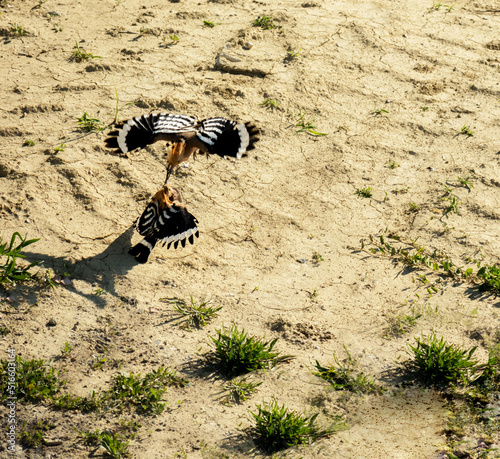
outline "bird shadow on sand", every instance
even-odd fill
[[[134,229],[132,225],[119,236],[101,253],[85,258],[74,260],[63,257],[54,257],[35,252],[23,252],[29,262],[37,261],[45,268],[61,273],[69,273],[71,279],[85,280],[93,285],[93,293],[84,293],[73,284],[66,286],[67,289],[93,302],[98,308],[105,308],[109,302],[109,295],[126,303],[136,304],[137,300],[120,295],[116,290],[116,280],[125,275],[138,264],[134,257],[128,254],[131,244],[131,240]]]

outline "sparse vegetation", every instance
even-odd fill
[[[300,128],[297,133],[305,132],[313,136],[325,136],[328,134],[324,133],[318,132],[314,124],[315,123],[315,119],[310,120],[306,119],[307,113],[299,109],[299,113],[296,117],[297,121],[295,126]]]
[[[273,18],[269,16],[263,15],[264,16],[259,16],[257,19],[252,22],[252,26],[255,27],[259,27],[263,29],[264,30],[269,30],[277,28],[281,28],[281,26],[279,26],[275,25],[274,20]]]
[[[312,259],[315,264],[319,264],[319,263],[324,261],[324,259],[322,255],[319,252],[315,251],[314,253],[313,251]]]
[[[72,53],[70,59],[70,61],[74,61],[78,63],[80,63],[87,60],[97,58],[101,58],[101,56],[97,56],[91,53],[87,52],[82,48],[80,48],[77,41],[75,41],[75,49]]]
[[[392,160],[391,160],[387,162],[386,165],[389,169],[395,169],[400,166],[399,165],[398,163]]]
[[[248,336],[244,329],[238,330],[237,325],[233,325],[228,329],[216,330],[217,337],[211,337],[213,347],[213,351],[210,358],[218,367],[221,373],[230,378],[246,374],[254,370],[273,367],[279,363],[290,360],[293,356],[280,356],[279,352],[273,350],[278,339],[270,341],[265,341],[264,339]]]
[[[376,384],[375,379],[368,376],[358,370],[359,364],[359,360],[351,355],[346,346],[344,344],[344,350],[348,356],[341,362],[334,352],[333,357],[335,363],[323,367],[316,359],[315,370],[313,374],[328,382],[335,390],[345,390],[354,392],[358,394],[365,393],[380,393],[384,392],[384,388]]]
[[[444,211],[446,216],[450,213],[454,213],[458,214],[458,204],[460,204],[461,203],[453,193],[451,189],[445,184],[444,186],[445,188],[445,193],[443,197],[442,196],[442,200],[446,200],[448,201],[448,205],[446,207]]]
[[[187,304],[184,300],[177,298],[161,298],[160,301],[171,304],[174,309],[179,315],[179,317],[185,319],[182,324],[183,328],[189,329],[193,327],[200,328],[205,325],[216,316],[218,311],[222,310],[222,306],[214,307],[209,305],[213,300],[202,301],[197,305],[191,295],[190,300],[190,304]]]
[[[459,176],[457,176],[457,179],[461,186],[465,187],[466,188],[470,191],[474,188],[474,186],[471,181],[477,178],[473,175],[474,176],[469,176],[464,179]]]
[[[262,381],[256,382],[249,381],[253,376],[246,376],[242,377],[234,378],[227,382],[222,386],[223,390],[227,395],[223,399],[223,404],[230,405],[234,403],[240,404],[242,401],[246,401],[249,396],[254,393],[257,389],[262,383]]]
[[[61,350],[61,354],[63,358],[64,358],[68,357],[72,350],[72,347],[70,343],[66,341],[62,347]]]
[[[471,130],[470,126],[466,125],[463,125],[460,131],[460,134],[463,134],[469,137],[470,137],[474,136],[474,132]]]
[[[35,142],[34,141],[30,139],[26,139],[23,144],[23,146],[34,146],[35,144]]]
[[[367,198],[371,198],[373,194],[372,191],[372,187],[364,187],[366,188],[357,189],[355,193],[357,195],[361,197]]]
[[[413,329],[416,324],[418,319],[422,318],[422,313],[417,313],[413,308],[410,313],[393,314],[389,315],[388,320],[388,326],[384,333],[384,338],[392,338],[399,337],[407,333]]]
[[[290,61],[293,60],[298,59],[302,50],[302,46],[300,49],[296,51],[292,49],[287,50],[286,60]]]
[[[116,432],[99,431],[97,428],[94,432],[81,432],[81,437],[89,444],[102,447],[110,458],[117,459],[127,457],[129,457],[128,449],[129,443],[124,437]]]
[[[16,23],[12,24],[10,24],[10,28],[9,35],[13,37],[21,37],[26,35],[27,33],[24,28],[20,25]]]
[[[23,422],[21,430],[19,434],[19,439],[21,444],[27,448],[37,448],[41,447],[44,443],[44,433],[50,430],[55,426],[47,421],[40,421],[38,420],[31,423],[27,423]]]
[[[20,355],[16,355],[15,359],[16,373],[16,381],[17,383],[15,396],[23,403],[37,403],[54,397],[66,383],[61,377],[62,372],[48,366],[46,362],[42,359],[25,360]],[[9,394],[6,389],[7,387],[7,378],[8,360],[0,360],[0,381],[1,399],[5,400]]]
[[[85,412],[98,412],[104,409],[121,412],[126,409],[134,408],[140,413],[154,415],[160,414],[165,409],[165,403],[161,399],[169,386],[175,386],[184,387],[188,382],[185,378],[178,376],[175,371],[161,367],[148,373],[143,377],[139,374],[119,374],[114,377],[112,387],[106,391],[99,393],[93,391],[89,397],[83,397],[67,395],[55,399],[55,408],[63,410],[79,410]]]
[[[319,428],[316,424],[317,414],[310,416],[305,416],[293,411],[289,410],[285,405],[279,406],[276,400],[268,404],[256,405],[258,412],[250,412],[255,424],[248,429],[248,433],[253,437],[257,445],[268,454],[286,449],[296,445],[312,443],[319,438],[328,436],[334,433],[348,428],[346,424],[338,417],[334,423],[327,428]]]
[[[377,109],[370,113],[375,116],[380,116],[385,113],[386,114],[390,113],[387,110],[383,109]]]
[[[16,231],[11,238],[10,243],[6,242],[2,243],[2,238],[0,238],[0,264],[0,278],[0,285],[10,284],[14,285],[17,283],[29,281],[34,279],[34,275],[30,271],[31,268],[38,265],[38,262],[33,262],[23,267],[18,266],[18,260],[26,257],[20,252],[28,246],[38,241],[40,239],[32,239],[28,240],[26,235],[24,238]]]
[[[369,251],[374,254],[378,253],[387,255],[392,257],[395,261],[403,263],[407,267],[416,269],[426,267],[444,277],[459,278],[469,278],[473,272],[472,268],[461,268],[456,266],[444,252],[436,250],[431,252],[427,251],[425,247],[418,244],[415,240],[403,241],[400,236],[390,233],[385,236],[379,235],[379,243],[376,243],[374,237],[370,235],[370,243],[375,247],[370,247]],[[388,241],[395,241],[403,244],[403,246],[399,247]],[[364,240],[361,248],[365,247]]]
[[[429,9],[429,11],[438,11],[442,8],[444,8],[449,12],[453,11],[455,4],[451,5],[446,5],[441,2],[441,1],[436,2],[434,1],[432,5]]]
[[[279,108],[279,106],[277,102],[269,98],[267,98],[259,105],[269,109],[274,109]]]
[[[203,23],[204,26],[211,28],[215,27],[215,23],[211,21],[207,20],[204,20]]]
[[[481,267],[478,271],[477,275],[483,282],[483,287],[494,291],[500,294],[500,268],[495,265],[486,265]]]
[[[66,144],[63,143],[58,146],[54,148],[54,153],[56,153],[64,151],[66,147]]]
[[[83,131],[88,132],[99,131],[103,131],[104,127],[102,126],[102,122],[97,118],[90,118],[86,111],[81,117],[77,118],[78,123]]]

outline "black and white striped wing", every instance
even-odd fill
[[[205,145],[203,151],[212,154],[216,154],[220,156],[231,156],[240,159],[245,152],[254,148],[254,144],[259,140],[259,131],[256,126],[251,123],[239,123],[220,117],[206,119],[200,122],[195,136]]]
[[[156,202],[151,202],[147,207],[137,222],[136,227],[137,231],[142,235],[148,237],[154,237],[157,241],[167,245],[167,250],[172,244],[176,249],[179,243],[184,247],[187,241],[192,244],[194,241],[194,236],[199,237],[199,232],[197,226],[198,221],[192,214],[187,211],[185,207],[174,204],[172,206],[161,209]]]
[[[109,137],[105,141],[107,147],[117,149],[117,152],[127,153],[142,148],[159,140],[163,140],[175,142],[180,140],[183,133],[196,131],[197,119],[192,116],[162,113],[144,115],[128,120],[117,130],[109,133]]]
[[[197,219],[182,206],[174,205],[161,209],[156,202],[152,201],[146,208],[136,224],[136,230],[145,237],[137,244],[129,250],[129,254],[133,255],[139,263],[146,263],[151,252],[156,244],[159,242],[167,245],[167,250],[172,244],[175,250],[179,243],[184,247],[187,241],[193,245],[195,235],[199,238],[199,232],[197,226]]]

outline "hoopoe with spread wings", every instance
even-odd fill
[[[161,140],[168,142],[172,146],[167,149],[167,173],[164,186],[155,194],[136,224],[136,230],[145,238],[128,251],[141,263],[146,262],[157,241],[177,249],[179,243],[184,247],[187,240],[192,244],[195,236],[199,237],[196,218],[188,212],[183,202],[179,191],[168,184],[169,177],[174,169],[199,151],[209,154],[216,154],[222,157],[229,156],[240,159],[248,150],[252,150],[259,139],[259,131],[253,123],[238,123],[221,117],[209,118],[199,121],[193,116],[160,113],[140,116],[127,121],[118,130],[111,132],[105,142],[107,147],[117,149],[118,152],[127,153]]]

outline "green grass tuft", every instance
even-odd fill
[[[265,341],[262,339],[249,336],[243,328],[240,332],[235,324],[228,329],[216,330],[217,337],[210,337],[213,345],[213,353],[211,357],[219,368],[222,374],[230,378],[248,373],[254,370],[274,367],[278,363],[290,360],[293,356],[280,356],[279,352],[273,351],[277,339],[270,341]]]
[[[242,401],[246,401],[248,397],[255,392],[260,385],[262,385],[262,381],[257,382],[253,382],[249,380],[252,376],[246,376],[238,378],[234,378],[226,383],[222,386],[223,390],[226,394],[222,402],[227,405],[231,405],[234,403],[240,404]]]
[[[257,413],[250,412],[255,424],[248,429],[249,434],[253,436],[255,442],[261,449],[268,453],[272,453],[283,450],[296,445],[312,443],[319,438],[328,436],[340,430],[344,430],[349,427],[338,418],[329,428],[319,428],[316,424],[317,413],[311,416],[305,416],[288,409],[284,404],[280,407],[275,400],[268,404],[256,405]]]
[[[313,374],[327,381],[336,390],[347,390],[358,394],[365,393],[382,393],[386,390],[381,386],[377,385],[374,378],[367,376],[363,373],[358,371],[359,361],[351,355],[345,345],[343,346],[348,357],[341,362],[335,354],[333,354],[334,363],[330,364],[326,367],[321,365],[316,359],[315,370]]]
[[[30,263],[28,266],[20,267],[16,264],[19,258],[25,258],[25,256],[20,252],[29,245],[38,241],[40,239],[35,239],[27,240],[27,236],[23,237],[16,231],[11,238],[10,243],[2,243],[1,237],[0,240],[0,264],[0,275],[0,285],[5,284],[15,284],[18,282],[23,282],[33,280],[34,276],[29,270],[33,267],[38,265],[38,262]],[[16,239],[19,239],[19,241],[16,246]],[[5,261],[2,257],[6,257]]]
[[[191,304],[187,304],[184,300],[177,298],[161,298],[159,301],[171,304],[174,309],[178,314],[180,318],[185,319],[182,324],[182,328],[189,329],[193,327],[200,328],[205,325],[216,316],[218,311],[222,310],[222,306],[214,307],[208,305],[214,300],[202,301],[198,306],[191,295],[190,300]]]
[[[438,339],[434,333],[424,339],[415,338],[416,342],[415,346],[409,345],[410,350],[411,360],[405,362],[406,370],[422,383],[428,386],[444,387],[461,383],[465,385],[469,379],[471,373],[474,369],[476,362],[471,358],[475,351],[476,347],[466,350],[453,344],[447,344],[444,338]]]

